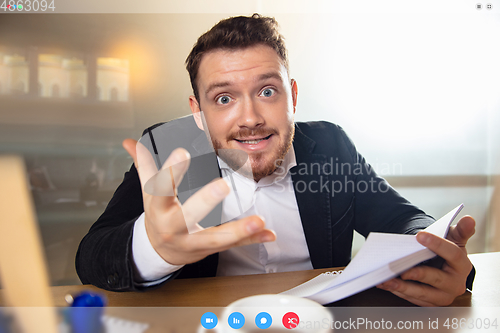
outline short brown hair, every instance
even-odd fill
[[[208,31],[199,37],[197,41],[186,60],[186,69],[188,70],[193,91],[196,98],[199,102],[199,94],[196,81],[200,63],[204,54],[215,49],[229,49],[231,50],[244,48],[260,44],[266,45],[274,49],[281,59],[288,72],[288,66],[287,51],[285,45],[283,36],[279,33],[277,21],[271,17],[263,17],[258,14],[254,14],[250,17],[243,16],[233,17],[222,20]]]

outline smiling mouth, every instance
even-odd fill
[[[242,140],[234,139],[237,141],[241,143],[248,144],[257,144],[262,141],[264,140],[268,140],[272,135],[271,133],[270,135],[261,139],[247,140]]]

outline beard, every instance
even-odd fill
[[[212,138],[212,144],[216,153],[230,168],[246,177],[251,178],[256,182],[263,178],[272,174],[282,163],[285,157],[292,145],[295,132],[295,126],[292,121],[282,141],[278,142],[278,147],[271,154],[268,161],[266,161],[266,152],[253,152],[249,154],[241,150],[224,148],[220,141]],[[235,133],[230,133],[226,139],[226,143],[239,138],[253,136],[266,137],[272,134],[279,138],[279,131],[274,128],[259,128],[251,130],[247,128],[244,128]],[[247,163],[248,159],[250,163]]]

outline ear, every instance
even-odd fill
[[[298,90],[297,86],[297,82],[293,79],[291,81],[291,89],[293,104],[293,113],[295,114],[297,102]]]
[[[189,95],[189,103],[193,116],[198,128],[201,130],[204,130],[203,125],[203,123],[201,117],[200,107],[198,102],[195,97],[196,96],[191,95],[190,97]]]

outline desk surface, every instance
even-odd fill
[[[84,290],[92,290],[104,294],[108,299],[108,305],[112,307],[130,306],[143,307],[223,307],[240,298],[258,294],[278,293],[291,288],[312,278],[323,272],[335,270],[330,268],[306,271],[240,276],[174,280],[167,283],[157,289],[144,292],[125,292],[121,293],[105,291],[89,285],[67,286],[60,286],[52,288],[56,306],[66,306],[64,296],[69,293],[75,294]],[[461,307],[500,307],[500,252],[493,253],[473,254],[469,256],[476,268],[476,275],[473,288],[473,293],[467,292],[455,300],[452,306]],[[413,306],[412,304],[385,291],[373,288],[335,303],[334,306]]]

